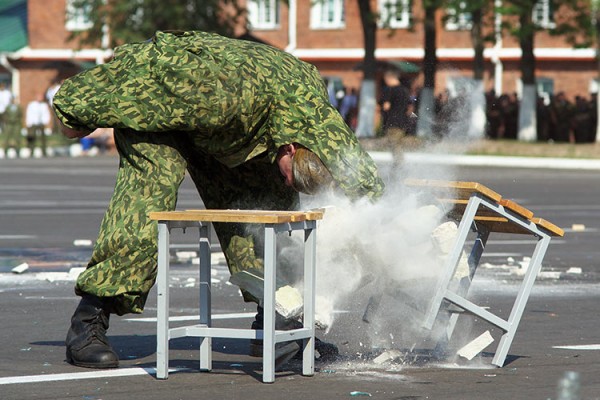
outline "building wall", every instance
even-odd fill
[[[289,49],[292,53],[302,50],[325,50],[318,56],[299,56],[304,60],[315,64],[324,76],[340,77],[348,87],[360,88],[362,73],[355,68],[362,60],[360,52],[363,48],[362,30],[357,1],[346,0],[346,26],[342,29],[310,29],[310,0],[297,0],[297,40],[294,48],[290,47],[289,22],[290,11],[285,3],[281,2],[280,26],[272,30],[252,30],[253,35],[281,49]],[[31,49],[77,49],[79,44],[68,40],[70,34],[65,28],[66,0],[28,0],[29,27],[29,41]],[[536,76],[554,79],[554,92],[564,91],[571,100],[577,95],[588,95],[591,81],[597,77],[596,65],[593,59],[541,59],[537,60]],[[440,51],[459,51],[458,55],[440,57],[436,79],[436,93],[444,91],[449,79],[459,76],[468,77],[472,76],[472,60],[465,52],[472,48],[469,31],[449,31],[445,29],[442,14],[438,12],[437,19],[438,38],[436,42]],[[49,59],[18,60],[13,64],[20,69],[20,100],[23,105],[35,98],[36,94],[50,86],[54,80],[70,76],[79,71],[79,65],[68,60]],[[377,32],[377,47],[379,51],[396,50],[405,55],[399,58],[421,65],[421,56],[423,48],[423,30],[421,22],[425,14],[417,0],[413,12],[413,28],[392,30],[380,28]],[[502,78],[503,93],[517,91],[520,74],[518,56],[502,58],[504,71]],[[539,32],[535,38],[536,48],[561,49],[570,50],[571,46],[562,39],[550,36],[545,32]],[[485,64],[484,83],[487,90],[494,88],[494,65],[488,57]],[[517,39],[505,34],[503,40],[503,49],[519,49]],[[334,53],[341,49],[354,50],[354,56],[337,57]],[[421,73],[413,78],[415,93],[422,84],[423,78]],[[487,23],[485,34],[492,34],[492,27]],[[558,13],[559,18],[570,18],[567,13]],[[485,43],[489,52],[494,43]],[[372,0],[372,7],[376,9],[377,0]],[[384,59],[389,56],[379,56]]]
[[[68,34],[65,28],[65,18],[66,0],[28,0],[28,13],[29,21],[28,30],[30,47],[34,49],[53,49],[64,48],[67,42]]]
[[[357,1],[346,0],[346,23],[344,29],[321,29],[315,30],[310,28],[310,0],[297,0],[297,42],[296,49],[363,49],[362,29]],[[536,75],[540,77],[549,77],[554,79],[554,92],[564,91],[571,100],[577,95],[588,96],[591,82],[596,75],[593,59],[547,59],[539,57],[537,61]],[[472,77],[472,57],[464,55],[466,51],[473,51],[469,30],[450,31],[445,29],[442,12],[436,14],[437,28],[437,42],[438,50],[457,50],[463,55],[439,57],[438,72],[436,78],[436,93],[445,90],[448,79],[457,76]],[[413,17],[413,29],[377,29],[377,47],[379,51],[387,49],[401,49],[405,55],[401,59],[421,65],[423,58],[414,51],[423,49],[424,36],[422,24],[424,13],[420,2],[414,2]],[[361,79],[361,72],[354,70],[354,66],[361,61],[360,57],[339,59],[332,56],[300,56],[299,57],[316,65],[324,76],[338,76],[350,87],[359,87]],[[252,30],[254,35],[280,48],[286,48],[288,44],[288,19],[289,11],[286,6],[282,6],[281,24],[276,30]],[[516,56],[502,58],[504,71],[502,77],[503,92],[513,92],[517,90],[520,77],[519,60]],[[572,50],[572,45],[566,42],[564,38],[551,36],[545,31],[536,33],[535,40],[536,48]],[[494,88],[494,65],[488,55],[485,66],[484,83],[487,90]],[[502,48],[520,51],[517,38],[504,33],[502,40]],[[484,35],[493,35],[493,26],[490,22],[493,16],[487,14]],[[557,18],[569,19],[570,15],[562,10],[555,14]],[[422,84],[422,75],[414,80],[415,89]],[[485,45],[488,52],[493,48],[494,43],[488,41]],[[375,11],[377,0],[371,0],[372,6]],[[519,23],[513,18],[512,24]]]

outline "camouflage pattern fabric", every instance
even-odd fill
[[[345,193],[352,198],[364,196],[375,198],[381,195],[383,186],[375,165],[337,111],[329,102],[324,83],[315,67],[273,47],[202,32],[157,33],[152,42],[126,45],[116,49],[114,60],[86,71],[64,82],[54,100],[54,107],[61,121],[70,128],[92,130],[98,127],[126,128],[147,132],[167,132],[178,131],[195,132],[194,144],[227,166],[234,167],[265,152],[273,163],[279,146],[295,142],[300,143],[318,155]]]
[[[376,200],[385,188],[375,165],[336,110],[330,104],[322,79],[314,67],[272,47],[201,32],[158,32],[151,42],[126,45],[117,49],[111,62],[93,68],[65,81],[54,98],[53,104],[57,115],[63,124],[71,128],[92,130],[99,127],[114,127],[121,163],[116,187],[88,268],[77,281],[77,291],[118,298],[115,313],[140,312],[156,275],[156,226],[147,220],[148,211],[175,209],[177,190],[187,168],[207,208],[271,209],[292,210],[298,205],[299,195],[284,184],[275,160],[279,147],[289,143],[300,143],[317,154],[328,168],[341,189],[351,198],[368,197]],[[262,239],[256,227],[243,224],[215,224],[215,228],[232,273],[249,268],[262,270]]]

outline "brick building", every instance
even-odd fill
[[[25,104],[50,86],[53,81],[69,76],[94,63],[101,63],[111,57],[110,49],[88,48],[79,49],[77,43],[67,40],[71,31],[85,29],[87,22],[84,14],[67,19],[66,10],[72,0],[3,0],[0,4],[0,80],[10,84],[15,95]],[[316,65],[323,75],[351,87],[360,87],[361,72],[356,68],[363,58],[363,41],[357,0],[328,0],[311,5],[311,0],[291,0],[286,4],[278,0],[248,0],[249,19],[252,35]],[[564,91],[571,100],[576,95],[587,95],[597,91],[597,68],[594,49],[575,49],[563,40],[542,31],[535,37],[536,73],[540,89],[550,94]],[[372,0],[373,8],[388,18],[393,29],[381,27],[377,33],[376,59],[383,61],[408,61],[420,67],[423,59],[423,11],[420,0]],[[436,79],[436,92],[455,88],[472,76],[473,52],[470,39],[470,19],[468,13],[459,14],[447,21],[443,19],[444,9],[437,14],[437,52],[439,63]],[[505,34],[497,44],[487,43],[484,54],[486,62],[484,81],[487,90],[494,88],[500,92],[518,92],[520,79],[519,65],[520,51],[517,40]],[[560,14],[551,10],[551,0],[539,0],[534,19],[542,26],[551,26],[554,16]],[[406,5],[388,15],[386,5]],[[420,84],[422,77],[415,73],[415,87]],[[494,26],[487,26],[487,33],[494,35]]]

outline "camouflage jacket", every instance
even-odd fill
[[[193,132],[194,144],[227,166],[232,168],[266,151],[271,162],[275,161],[278,148],[285,144],[296,142],[315,152],[328,168],[343,191],[351,198],[365,196],[376,198],[382,194],[384,186],[373,161],[360,146],[355,136],[329,101],[324,83],[315,67],[273,47],[202,32],[159,32],[149,42],[124,45],[116,49],[114,59],[109,63],[97,66],[65,81],[54,98],[54,109],[64,125],[76,129],[94,129],[98,127],[128,128],[148,132],[167,132],[180,131]]]

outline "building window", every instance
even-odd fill
[[[68,31],[83,31],[89,29],[94,25],[90,17],[92,7],[90,3],[84,3],[80,0],[67,0],[66,7],[66,21],[65,26]]]
[[[279,6],[280,2],[279,0],[250,0],[247,4],[249,21],[252,28],[257,29],[274,29],[278,27],[280,22],[280,10]]]
[[[310,27],[314,29],[333,28],[343,28],[345,25],[345,13],[344,0],[317,0],[312,4],[311,11]]]
[[[533,11],[532,19],[534,23],[538,26],[542,28],[549,29],[555,28],[554,15],[554,8],[552,0],[538,0],[534,6]]]
[[[412,8],[412,0],[379,0],[380,24],[381,27],[398,28],[408,28],[411,26]]]
[[[448,30],[454,31],[457,30],[470,30],[472,27],[472,16],[471,12],[467,11],[467,5],[465,1],[460,1],[456,3],[456,7],[449,8],[446,10],[447,16],[445,27],[447,31]]]

